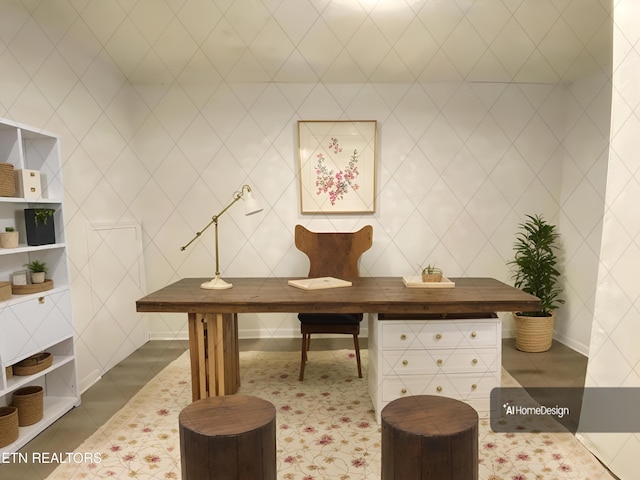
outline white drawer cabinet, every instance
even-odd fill
[[[408,320],[379,318],[378,314],[370,314],[368,347],[369,353],[369,389],[378,421],[385,405],[399,397],[413,395],[441,395],[465,401],[477,409],[481,417],[489,413],[489,401],[491,390],[500,385],[501,369],[501,327],[499,317]]]
[[[34,296],[30,295],[23,300],[13,301],[0,311],[0,337],[2,356],[2,363],[6,366],[12,365],[24,358],[44,350],[54,344],[73,335],[73,327],[71,317],[71,303],[69,289],[59,291],[48,291]]]
[[[8,299],[0,301],[0,406],[10,404],[17,389],[26,386],[41,386],[44,391],[43,419],[32,425],[19,428],[19,439],[0,449],[0,455],[16,451],[74,406],[80,405],[80,396],[78,388],[68,262],[65,240],[65,228],[59,139],[56,135],[9,121],[0,119],[0,163],[12,164],[19,184],[14,197],[0,196],[0,232],[12,226],[19,236],[17,247],[0,248],[0,281],[11,281],[13,273],[25,270],[25,265],[36,260],[46,263],[48,270],[47,279],[52,282],[50,289],[38,292],[36,288],[13,292]],[[28,233],[32,227],[28,226],[26,210],[50,210],[55,235],[54,244],[30,241]],[[25,376],[9,375],[7,368],[32,355],[45,351],[52,354],[53,361],[50,367],[34,374]],[[27,183],[24,172],[34,172]]]

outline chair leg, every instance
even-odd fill
[[[355,334],[353,336],[357,362],[358,376],[360,378],[362,378],[361,361],[359,343],[358,336],[359,335]]]
[[[307,334],[302,334],[301,349],[301,363],[300,370],[299,381],[303,381],[304,375],[304,371],[307,358],[307,349],[308,347]]]

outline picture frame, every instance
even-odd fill
[[[23,271],[19,271],[13,272],[11,276],[13,285],[26,285],[30,283],[30,279],[29,272],[26,270],[21,270]]]
[[[301,214],[324,214],[375,213],[376,203],[377,120],[318,120],[306,121],[297,121]]]

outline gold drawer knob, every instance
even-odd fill
[[[437,392],[442,392],[443,388],[441,386],[437,386],[437,389],[436,387]]]
[[[472,358],[472,364],[475,365],[479,362],[478,361],[475,357],[473,360]]]
[[[471,331],[471,336],[472,338],[476,338],[477,336],[477,334],[474,330],[472,333]]]
[[[401,394],[403,394],[403,395],[407,393],[407,392],[406,388],[402,388],[401,390]]]
[[[476,384],[472,384],[472,387],[471,385],[472,390],[476,390],[477,389],[477,385]]]
[[[401,340],[406,340],[406,338],[407,338],[405,334],[401,334],[400,337]]]
[[[443,364],[443,360],[442,359],[438,359],[436,362],[438,366],[441,366]]]
[[[408,366],[408,359],[407,361],[406,359],[402,361],[402,365],[406,366],[407,364]]]
[[[442,337],[443,336],[439,333],[435,335],[435,339],[438,340],[440,340]]]
[[[45,302],[45,297],[38,297],[38,300],[39,304],[44,304]]]

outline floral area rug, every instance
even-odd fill
[[[279,480],[380,480],[381,457],[380,452],[381,429],[375,420],[372,404],[368,394],[366,370],[367,352],[363,351],[363,379],[358,379],[353,352],[343,350],[310,352],[304,382],[298,382],[299,352],[241,352],[241,394],[258,396],[272,402],[276,407],[277,463]],[[119,412],[75,451],[83,453],[100,452],[101,462],[60,465],[47,479],[54,480],[115,478],[154,479],[181,479],[178,414],[191,400],[188,353],[184,353],[150,382]],[[479,478],[485,480],[600,480],[612,478],[589,451],[569,433],[493,433],[487,420],[481,420],[479,428]],[[503,371],[503,385],[518,386],[514,379]]]

